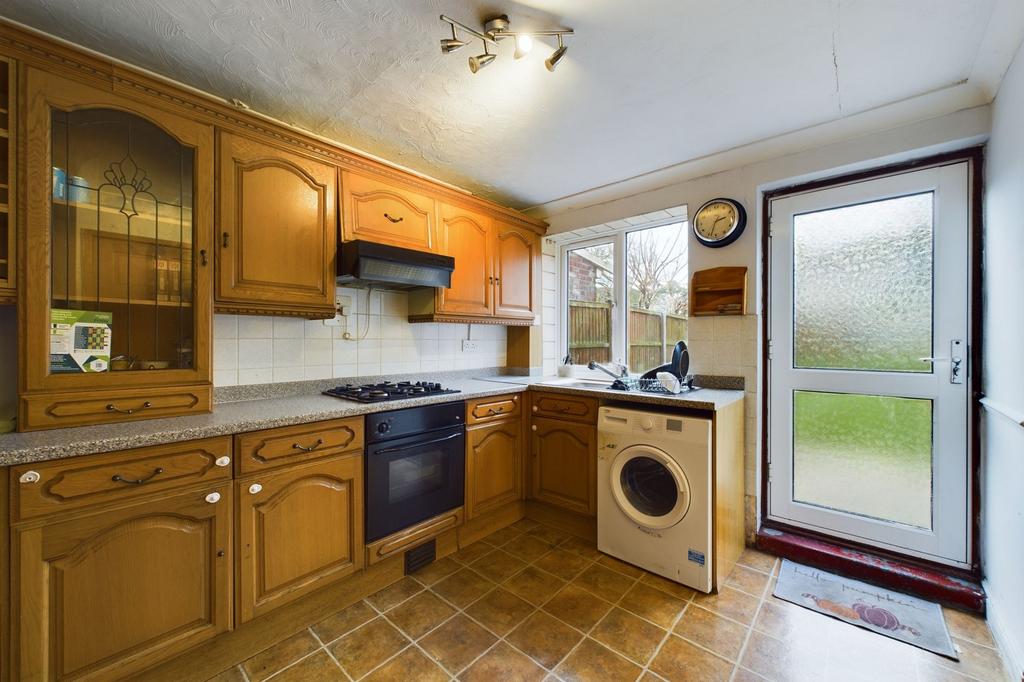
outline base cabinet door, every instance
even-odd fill
[[[531,427],[531,452],[533,460],[533,477],[531,493],[534,499],[579,513],[592,516],[596,514],[596,427],[591,425],[534,417]]]
[[[219,137],[217,267],[216,310],[247,313],[258,312],[324,317],[333,315],[335,290],[335,248],[337,233],[337,169],[331,165],[246,138],[222,132]]]
[[[515,419],[467,428],[466,493],[467,521],[496,507],[521,498],[521,457],[523,441],[521,420]]]
[[[17,643],[14,680],[121,679],[190,648],[231,628],[231,491],[229,482],[119,509],[113,509],[38,526],[14,529],[13,619]]]
[[[364,563],[363,538],[363,474],[361,454],[357,453],[281,469],[270,474],[253,476],[237,482],[238,530],[238,622],[243,623],[361,569]]]

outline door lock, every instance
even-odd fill
[[[960,339],[953,339],[950,344],[950,356],[951,360],[950,373],[950,384],[962,384],[964,380],[963,361],[963,341]]]

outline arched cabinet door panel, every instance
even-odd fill
[[[535,232],[501,223],[495,223],[495,315],[499,317],[523,318],[533,320],[537,311],[535,296],[540,296],[540,238]]]
[[[231,488],[226,483],[92,515],[84,514],[46,525],[14,529],[14,549],[20,570],[14,575],[14,622],[19,623],[14,679],[60,679],[73,678],[120,679],[170,657],[230,629],[231,577]]]
[[[455,269],[452,275],[451,287],[437,290],[439,298],[437,313],[490,316],[493,312],[494,300],[494,281],[491,236],[491,219],[485,215],[444,204],[441,211],[441,229],[445,253],[455,258]]]
[[[363,539],[363,510],[362,456],[357,453],[285,468],[268,474],[259,474],[237,481],[238,517],[239,595],[237,614],[240,624],[362,568],[364,562]]]
[[[532,497],[537,500],[590,516],[596,514],[596,430],[593,425],[543,418],[534,418],[531,425],[533,466]]]
[[[337,232],[337,170],[334,166],[260,142],[221,131],[219,136],[218,177],[217,285],[217,309],[222,310],[262,310],[269,313],[326,314],[333,312],[335,281],[334,267]]]
[[[515,418],[469,428],[467,432],[467,451],[466,470],[467,492],[467,519],[473,518],[504,504],[521,498],[521,480],[522,424],[521,419]]]
[[[438,251],[435,223],[435,200],[431,197],[388,182],[378,177],[371,177],[345,171],[342,176],[342,233],[344,241],[359,240],[373,241],[416,250],[432,252]]]

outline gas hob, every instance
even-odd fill
[[[364,403],[388,402],[429,396],[459,393],[461,391],[443,387],[440,383],[420,381],[414,382],[403,381],[395,383],[387,382],[372,384],[356,385],[348,384],[323,391],[323,394],[348,400]]]

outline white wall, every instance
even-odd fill
[[[756,150],[737,149],[660,172],[628,180],[539,207],[530,212],[549,221],[552,235],[646,214],[685,204],[690,213],[710,198],[725,196],[741,201],[748,213],[748,226],[739,240],[723,249],[710,249],[702,246],[689,234],[689,272],[723,265],[748,267],[747,317],[737,325],[692,319],[690,332],[691,364],[695,373],[744,376],[746,380],[746,481],[748,538],[756,528],[756,498],[759,494],[760,393],[760,282],[761,198],[765,190],[977,144],[987,139],[992,109],[986,105],[837,141],[816,129],[761,144]],[[727,167],[730,160],[739,162],[737,166],[707,174],[707,169]],[[766,146],[778,155],[764,159]],[[858,117],[849,117],[841,126]],[[850,124],[850,130],[863,127]]]
[[[408,323],[408,295],[402,292],[372,291],[339,287],[338,294],[353,298],[353,309],[346,326],[325,326],[322,321],[283,317],[214,315],[214,384],[220,386],[376,375],[444,371],[505,366],[506,328],[495,325]],[[478,340],[479,349],[464,353],[461,341],[468,338]],[[347,329],[355,337],[347,341],[342,335]]]
[[[984,392],[994,402],[1024,414],[1024,357],[1021,353],[1024,327],[1024,205],[1024,51],[1022,47],[1006,75],[992,107],[992,132],[986,154],[985,228],[984,235]],[[1018,678],[1024,673],[1024,428],[988,409],[983,414],[982,554],[991,625],[1005,653],[1011,658],[1011,677]]]

